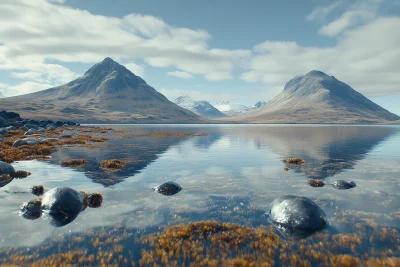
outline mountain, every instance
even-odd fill
[[[265,106],[256,111],[235,119],[242,122],[267,123],[381,123],[398,120],[400,117],[390,112],[376,104],[346,84],[338,80],[333,76],[329,76],[323,72],[314,70],[303,76],[299,76],[292,79],[286,84],[283,91],[273,99]]]
[[[229,101],[224,101],[214,104],[214,105],[218,110],[229,116],[236,116],[246,114],[250,109],[250,108],[244,105],[236,103],[232,103]]]
[[[79,122],[100,122],[123,123],[134,122],[155,123],[164,122],[168,123],[191,122],[198,121],[199,117],[193,113],[171,102],[163,95],[147,84],[144,80],[108,57],[101,62],[96,64],[87,71],[83,76],[64,85],[25,95],[0,99],[0,108],[20,113],[24,118],[73,120]]]
[[[0,98],[5,98],[5,97],[0,91]]]
[[[174,103],[185,109],[189,110],[194,113],[202,117],[209,118],[218,118],[224,117],[228,116],[221,112],[208,102],[206,101],[196,101],[192,100],[189,96],[185,95],[179,97],[174,100]]]
[[[258,109],[263,107],[268,103],[264,101],[258,101],[256,104],[251,107],[251,109]]]

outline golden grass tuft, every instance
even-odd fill
[[[309,178],[308,183],[309,185],[313,187],[322,187],[326,184],[324,182],[320,180],[310,179]]]
[[[126,160],[111,159],[109,160],[102,160],[101,163],[101,168],[106,171],[117,171],[126,166]]]
[[[61,162],[61,166],[66,167],[81,167],[88,161],[84,159],[72,159],[70,160],[69,160]]]
[[[14,178],[25,178],[31,175],[31,173],[26,171],[20,170],[19,171],[15,171],[13,175]]]
[[[101,206],[103,201],[103,197],[102,194],[98,193],[92,193],[94,194],[89,194],[86,199],[86,205],[92,208],[96,208]]]
[[[299,158],[288,158],[282,161],[285,163],[295,165],[300,165],[305,163],[305,161],[303,159]]]

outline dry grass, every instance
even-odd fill
[[[109,160],[102,160],[101,163],[101,168],[106,171],[117,171],[126,166],[126,160],[111,159]]]
[[[88,161],[84,159],[72,159],[70,160],[69,160],[61,162],[61,166],[66,167],[81,167]]]
[[[33,186],[31,190],[31,193],[37,196],[40,196],[44,194],[44,189],[43,185],[39,185],[37,186]]]
[[[83,146],[89,148],[96,148],[92,144],[106,141],[108,138],[96,136],[84,135],[80,135],[69,138],[64,138],[58,142],[47,141],[39,144],[25,145],[18,147],[12,147],[13,143],[17,140],[26,138],[23,131],[17,130],[12,130],[4,139],[4,143],[0,143],[0,160],[10,163],[22,160],[41,159],[45,159],[51,154],[57,151],[61,146],[66,145]],[[51,138],[60,138],[65,127],[61,127],[53,131],[47,130],[46,135]],[[107,132],[107,130],[99,128],[76,128],[80,131],[99,133]],[[69,127],[69,129],[74,129],[74,127]]]
[[[326,184],[323,181],[319,180],[309,179],[308,184],[313,187],[322,187]]]
[[[305,161],[303,159],[299,158],[288,158],[282,161],[285,163],[295,165],[300,165],[305,163]]]
[[[25,178],[31,175],[31,173],[26,171],[20,170],[19,171],[15,171],[13,175],[11,175],[15,178]]]

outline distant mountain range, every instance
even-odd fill
[[[381,123],[399,120],[400,117],[390,112],[376,104],[346,84],[320,71],[314,70],[303,76],[299,76],[292,79],[285,85],[283,92],[278,95],[262,108],[258,110],[235,119],[236,121],[252,123]]]
[[[185,95],[179,97],[174,100],[174,103],[186,109],[191,111],[196,114],[202,117],[209,118],[216,118],[227,117],[227,115],[226,115],[217,109],[207,101],[196,101],[192,100],[189,96]]]
[[[83,76],[64,85],[29,94],[12,97],[4,97],[0,92],[0,109],[17,112],[26,118],[36,119],[69,120],[79,122],[106,123],[251,123],[389,123],[393,124],[400,123],[400,117],[377,105],[349,86],[333,77],[319,71],[312,71],[303,76],[299,76],[292,79],[286,84],[283,91],[268,103],[261,101],[250,107],[226,101],[217,103],[213,105],[206,101],[195,101],[186,96],[182,96],[176,99],[174,104],[163,95],[147,84],[144,80],[110,58],[106,58],[101,62],[96,64],[87,71]]]
[[[237,103],[232,103],[229,101],[223,101],[215,104],[214,105],[216,108],[225,114],[229,116],[238,116],[243,115],[249,112],[250,111],[258,109],[266,105],[266,101],[260,101],[258,102],[254,105],[250,107]]]
[[[106,58],[101,62],[96,64],[87,71],[83,76],[64,85],[25,95],[0,99],[0,109],[18,112],[25,118],[63,120],[70,120],[78,122],[150,123],[186,123],[199,122],[200,118],[195,114],[171,102],[163,95],[147,84],[144,80],[110,58]]]

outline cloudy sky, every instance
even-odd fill
[[[400,1],[396,0],[246,0],[204,0],[200,1],[170,0],[0,0],[0,92],[7,96],[19,95],[60,85],[80,76],[92,65],[108,56],[124,65],[170,99],[186,94],[197,100],[207,100],[211,102],[226,100],[251,105],[260,100],[269,100],[281,91],[285,83],[294,76],[304,74],[314,69],[320,70],[341,80],[392,112],[400,114],[400,30]]]

